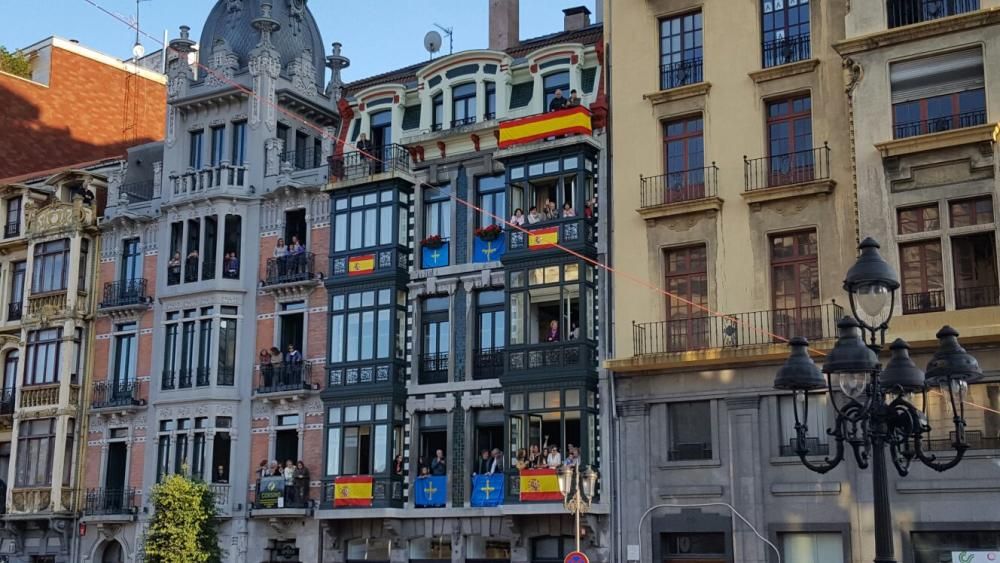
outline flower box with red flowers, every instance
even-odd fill
[[[476,237],[484,241],[494,241],[501,237],[503,232],[502,228],[496,224],[492,224],[485,227],[475,229],[474,233]]]
[[[427,237],[421,241],[421,246],[426,248],[435,249],[441,248],[444,245],[445,241],[440,235],[432,235]]]

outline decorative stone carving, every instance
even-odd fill
[[[243,10],[243,0],[226,0],[226,17],[227,25],[231,28],[235,27]]]
[[[208,61],[208,66],[210,70],[206,73],[205,81],[207,85],[214,86],[219,86],[230,83],[239,67],[238,57],[229,46],[224,38],[217,38],[213,46],[211,55]]]
[[[272,130],[275,126],[276,114],[276,83],[281,71],[281,65],[280,54],[271,42],[271,34],[280,28],[280,24],[271,17],[271,3],[261,3],[261,16],[253,21],[253,25],[260,33],[260,40],[257,46],[250,52],[249,70],[253,79],[253,90],[256,95],[252,97],[249,122],[252,129],[257,129],[263,121],[267,130]]]
[[[289,16],[289,24],[291,33],[296,36],[302,31],[302,27],[305,22],[306,6],[306,0],[288,0]]]
[[[316,70],[313,64],[313,55],[312,50],[307,48],[297,57],[288,64],[288,73],[291,79],[293,90],[307,97],[314,97],[317,95],[316,82]]]
[[[850,96],[857,85],[863,77],[863,68],[860,63],[851,58],[845,58],[842,63],[845,73],[845,91]]]
[[[341,54],[342,44],[336,41],[332,45],[332,54],[326,57],[326,65],[331,71],[331,77],[324,94],[335,103],[341,99],[343,91],[343,82],[341,76],[342,69],[349,67],[350,63],[349,59]]]
[[[284,149],[284,140],[277,138],[273,138],[265,140],[265,176],[271,176],[279,174],[280,156]]]

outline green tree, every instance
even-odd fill
[[[221,558],[213,493],[204,482],[194,480],[184,475],[171,475],[152,489],[153,516],[146,536],[145,554],[147,563],[219,563]]]
[[[4,47],[0,45],[0,70],[23,78],[30,79],[32,72],[31,63],[29,57],[19,50],[11,52]]]

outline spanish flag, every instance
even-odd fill
[[[573,134],[592,134],[591,112],[585,107],[577,106],[572,108],[501,122],[499,126],[499,148],[504,149],[515,145],[528,143],[554,136]]]
[[[533,230],[529,231],[528,240],[528,245],[530,250],[537,250],[554,247],[559,241],[559,226],[555,226],[546,228]]]
[[[334,507],[369,507],[372,505],[373,493],[373,478],[370,476],[350,476],[336,478],[334,484]]]
[[[375,255],[372,254],[350,257],[348,261],[348,275],[350,276],[371,274],[374,270],[375,260]]]
[[[520,472],[520,501],[562,501],[563,497],[559,489],[558,477],[555,469],[522,469]]]

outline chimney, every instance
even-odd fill
[[[519,44],[519,0],[489,0],[489,49],[503,51]]]
[[[580,6],[564,9],[564,31],[572,31],[582,29],[590,25],[590,10],[585,6]]]

